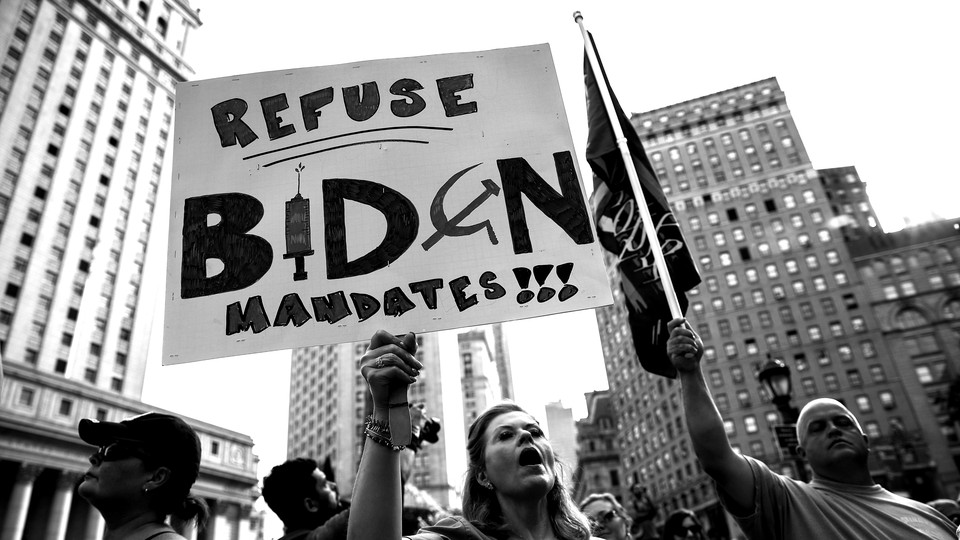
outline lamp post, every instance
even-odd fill
[[[795,428],[799,415],[799,410],[791,404],[792,396],[792,384],[789,367],[780,360],[775,358],[768,354],[768,360],[762,367],[757,375],[759,380],[769,390],[772,400],[780,415],[783,423]],[[803,459],[797,456],[794,448],[790,450],[793,456],[798,479],[804,482],[809,480]]]

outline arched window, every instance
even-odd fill
[[[940,263],[952,263],[954,260],[954,258],[950,251],[945,247],[937,247],[937,258]]]
[[[950,300],[944,305],[942,314],[945,319],[960,319],[960,299],[955,298]]]
[[[918,310],[913,308],[905,308],[897,313],[895,319],[896,326],[901,329],[909,329],[919,327],[928,324],[926,317]]]

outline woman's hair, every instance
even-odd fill
[[[518,405],[508,400],[488,408],[473,422],[469,429],[467,447],[469,461],[466,476],[463,495],[463,513],[465,518],[486,534],[494,538],[501,539],[508,537],[510,532],[504,520],[502,510],[494,492],[480,485],[477,478],[478,474],[484,470],[486,445],[484,435],[490,423],[498,416],[512,412],[527,412]],[[554,486],[547,495],[547,505],[549,517],[555,534],[563,540],[589,540],[591,536],[589,523],[584,515],[577,509],[561,479],[561,462],[555,459]]]
[[[615,496],[609,493],[595,493],[588,496],[581,501],[579,505],[579,508],[582,512],[586,506],[595,501],[602,500],[610,503],[614,511],[620,518],[626,522],[627,532],[631,529],[633,520],[619,502],[616,500]]]
[[[700,521],[694,512],[687,509],[682,508],[672,512],[665,521],[663,532],[663,540],[674,540],[674,538],[683,538],[686,534],[683,523],[687,517],[691,518],[696,524],[701,525]]]

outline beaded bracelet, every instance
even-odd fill
[[[365,429],[370,430],[389,439],[391,434],[390,433],[389,424],[383,421],[377,420],[371,416],[367,416],[364,422]]]
[[[365,436],[374,442],[383,446],[394,452],[401,452],[406,446],[393,444],[391,440],[368,428],[365,428]]]

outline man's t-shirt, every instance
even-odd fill
[[[894,494],[877,485],[869,486],[858,486],[817,479],[807,484],[773,473],[763,463],[744,455],[751,467],[755,482],[755,507],[748,516],[734,516],[748,537],[754,540],[776,539],[787,540],[834,540],[861,539],[882,540],[933,539],[958,540],[954,533],[956,526],[929,506]],[[719,486],[720,499],[725,505],[729,502]]]

